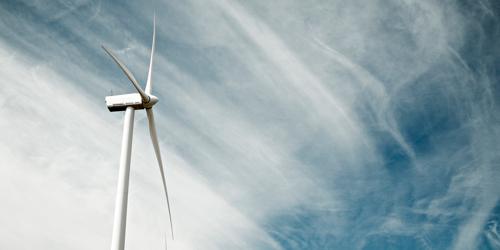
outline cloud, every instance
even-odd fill
[[[459,3],[427,1],[322,2],[318,1],[270,3],[266,1],[242,2],[218,0],[155,3],[158,25],[158,47],[153,77],[155,94],[160,98],[155,114],[167,171],[176,240],[166,242],[171,249],[306,249],[379,249],[383,248],[448,249],[469,249],[488,244],[495,246],[498,199],[498,112],[495,64],[496,13],[489,1]],[[103,43],[117,52],[142,83],[146,77],[151,33],[153,4],[91,1],[18,2],[0,4],[0,47],[2,86],[0,102],[0,173],[6,180],[0,184],[2,235],[0,247],[19,250],[33,245],[51,249],[108,247],[110,239],[123,114],[107,112],[102,99],[111,89],[116,95],[133,91],[126,79],[99,47]],[[166,207],[143,112],[136,111],[127,238],[128,249],[161,249],[168,229]]]

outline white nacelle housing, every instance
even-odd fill
[[[106,96],[105,99],[106,104],[110,112],[120,111],[124,111],[129,106],[134,108],[135,109],[142,109],[144,108],[141,96],[137,93],[132,94],[117,95],[111,96]]]

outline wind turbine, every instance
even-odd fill
[[[125,111],[119,173],[114,219],[112,239],[111,250],[124,250],[126,223],[129,181],[131,152],[134,118],[135,109],[145,109],[147,114],[150,134],[159,168],[166,199],[169,216],[171,234],[173,240],[173,227],[170,206],[165,177],[153,113],[153,106],[158,102],[158,98],[151,94],[152,88],[152,77],[153,59],[155,48],[156,22],[154,16],[153,27],[153,35],[151,52],[145,92],[141,87],[136,79],[131,72],[116,56],[113,52],[104,46],[101,46],[106,52],[115,62],[125,74],[134,86],[138,93],[120,95],[106,96],[105,101],[110,112]]]

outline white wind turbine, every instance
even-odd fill
[[[158,102],[158,98],[151,94],[152,88],[152,75],[153,57],[155,48],[156,24],[154,17],[152,46],[146,86],[145,92],[141,87],[133,75],[123,63],[110,50],[103,46],[102,47],[112,58],[125,74],[139,93],[109,96],[105,98],[107,106],[110,112],[125,111],[123,134],[117,192],[112,239],[111,250],[124,250],[126,223],[129,179],[131,152],[134,118],[134,113],[136,109],[146,109],[149,125],[150,134],[156,157],[158,162],[169,215],[171,235],[173,239],[173,228],[166,182],[161,156],[152,108]]]

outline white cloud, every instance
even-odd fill
[[[242,2],[215,0],[157,3],[158,31],[158,50],[154,72],[155,92],[161,99],[155,110],[171,196],[176,240],[167,244],[174,249],[242,249],[319,248],[332,245],[359,248],[370,247],[374,238],[392,235],[406,239],[423,248],[446,246],[473,248],[483,234],[494,240],[496,230],[484,231],[485,222],[495,225],[490,216],[498,201],[497,189],[498,130],[493,81],[487,73],[477,73],[460,50],[470,26],[456,5],[429,1],[350,2]],[[104,43],[115,50],[140,79],[145,79],[151,31],[150,6],[135,2],[120,4],[92,1],[46,3],[40,1],[17,8],[1,4],[0,73],[1,77],[0,109],[0,174],[5,180],[0,183],[1,212],[0,248],[22,249],[36,245],[43,249],[88,249],[109,247],[123,114],[109,114],[102,100],[110,88],[119,93],[133,90],[121,73],[98,47]],[[143,111],[137,111],[134,139],[127,246],[131,249],[161,249],[168,226],[166,210]],[[433,235],[454,234],[448,242]],[[479,7],[488,10],[488,4],[482,1]]]

